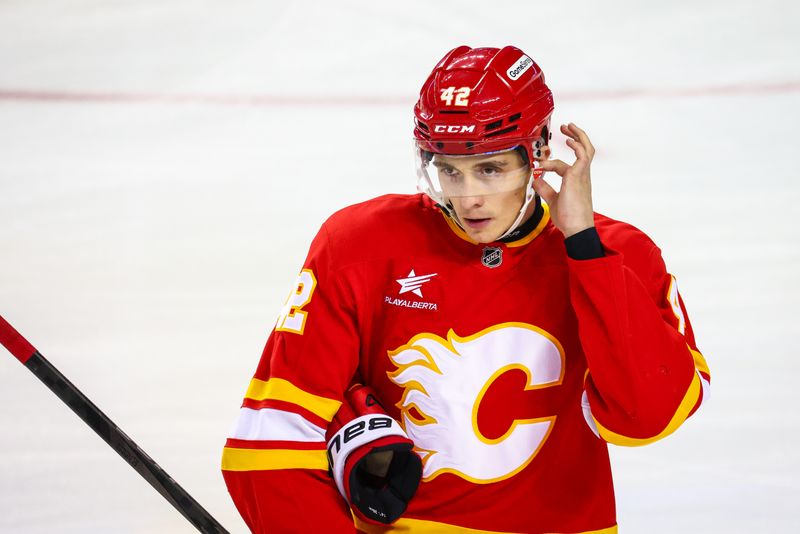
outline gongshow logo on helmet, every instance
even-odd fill
[[[517,62],[516,62],[508,69],[506,73],[510,80],[516,80],[526,71],[533,65],[533,60],[527,55],[523,54]]]
[[[408,343],[387,353],[397,369],[387,374],[391,381],[405,390],[397,405],[401,412],[401,423],[423,460],[423,479],[428,481],[444,473],[450,473],[476,484],[486,484],[508,479],[521,471],[533,460],[552,430],[556,417],[542,409],[543,390],[560,385],[564,378],[565,358],[562,346],[553,336],[541,329],[525,323],[502,323],[463,338],[451,330],[445,339],[430,333],[417,334]]]

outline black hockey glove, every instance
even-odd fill
[[[327,447],[330,470],[339,491],[359,518],[372,523],[390,524],[395,521],[404,513],[420,482],[422,470],[421,458],[413,451],[413,444],[397,422],[387,415],[370,388],[357,383],[346,392],[344,402],[329,426],[327,434]]]

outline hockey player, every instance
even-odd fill
[[[386,195],[339,211],[323,224],[269,339],[223,454],[223,477],[240,512],[253,532],[335,532],[612,533],[618,531],[607,444],[642,446],[669,435],[700,406],[711,380],[673,276],[667,272],[658,247],[637,228],[593,212],[590,173],[594,149],[586,133],[572,123],[560,127],[576,160],[571,164],[550,158],[550,120],[554,101],[537,64],[517,48],[461,48],[450,51],[431,72],[414,109],[419,195]],[[547,183],[551,177],[561,180],[557,191]]]

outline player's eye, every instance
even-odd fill
[[[458,178],[460,176],[460,172],[456,169],[452,167],[442,167],[438,170],[442,175],[452,179]]]
[[[480,167],[479,172],[480,176],[490,178],[499,176],[501,173],[501,169],[498,167],[490,165]]]

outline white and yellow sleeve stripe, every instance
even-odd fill
[[[706,377],[710,376],[709,369],[701,353],[688,346],[694,360],[695,366],[695,372],[684,397],[666,427],[657,435],[647,438],[633,438],[618,434],[604,427],[593,415],[586,391],[584,390],[581,401],[584,418],[587,424],[594,434],[609,443],[624,446],[642,446],[659,440],[673,433],[708,397],[710,393],[710,382]]]
[[[278,378],[271,378],[265,382],[254,377],[251,381],[245,396],[246,398],[254,401],[273,400],[287,402],[298,406],[312,413],[326,421],[331,421],[341,405],[340,401],[312,394],[299,388],[287,380]]]
[[[303,469],[328,470],[328,463],[325,449],[300,450],[292,449],[257,449],[224,447],[222,458],[222,471],[261,471],[291,469]]]
[[[299,413],[274,407],[253,408],[245,406],[240,409],[237,420],[229,435],[230,439],[253,443],[240,444],[245,446],[227,446],[223,449],[222,469],[228,471],[246,471],[292,469],[313,469],[326,470],[328,466],[325,448],[325,437],[326,429],[310,421]],[[330,421],[338,410],[342,402],[309,393],[297,387],[287,380],[274,378],[265,381],[254,378],[249,385],[244,401],[256,402],[274,400],[298,406],[300,412],[307,412],[325,421]]]
[[[359,531],[369,534],[479,534],[506,534],[499,531],[480,530],[438,522],[417,519],[405,518],[401,518],[390,525],[380,525],[372,523],[368,523],[353,515],[354,522]],[[615,525],[610,527],[596,530],[579,532],[574,534],[618,534],[618,527]]]
[[[702,394],[701,405],[706,402],[710,395],[710,382],[708,377],[710,377],[710,370],[704,357],[700,352],[689,347],[689,348],[694,360],[696,370],[702,386]]]
[[[634,447],[646,445],[659,440],[673,433],[688,417],[691,412],[694,408],[700,396],[701,386],[700,376],[696,371],[683,399],[666,427],[657,435],[647,438],[633,438],[618,434],[606,428],[592,416],[595,425],[600,437],[609,443],[617,445]]]
[[[259,410],[243,407],[235,424],[229,435],[229,438],[258,441],[284,441],[313,442],[324,441],[325,433],[324,429],[308,421],[299,414],[271,408],[264,408]]]

